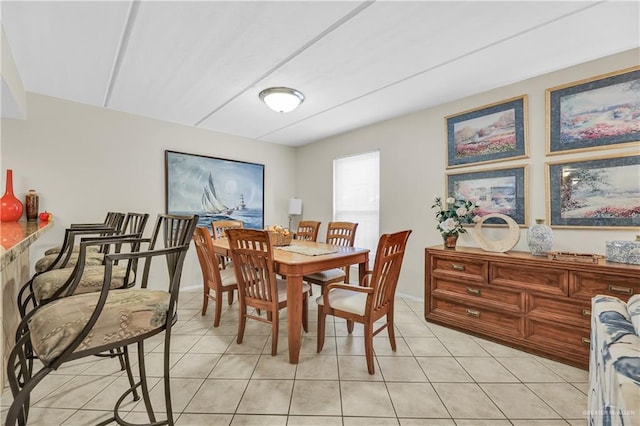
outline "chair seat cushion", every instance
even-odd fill
[[[63,246],[59,246],[48,249],[44,253],[44,255],[58,254],[61,250]],[[91,252],[95,253],[99,252],[100,248],[99,246],[91,246],[87,247],[87,252]],[[72,252],[76,253],[80,251],[80,245],[74,245],[72,249]]]
[[[330,308],[356,314],[364,317],[366,304],[367,294],[362,292],[351,291],[343,289],[331,289],[328,295]],[[323,296],[319,296],[316,301],[319,306],[324,306],[324,301]]]
[[[60,269],[48,271],[38,275],[33,279],[33,292],[38,302],[51,298],[54,294],[72,275],[74,268],[62,268]],[[105,268],[104,264],[96,266],[86,266],[83,271],[80,281],[74,293],[79,294],[100,291],[103,283]],[[111,288],[125,288],[124,281],[127,269],[126,266],[115,265],[112,270]],[[135,280],[135,274],[132,272],[127,284],[132,284]]]
[[[104,308],[92,330],[74,352],[96,348],[115,343],[141,335],[163,327],[165,323],[170,298],[170,294],[164,291],[144,289],[127,289],[109,292]],[[34,350],[40,360],[47,362],[60,355],[80,333],[88,321],[98,301],[100,293],[87,293],[59,299],[39,308],[28,322],[31,342]]]
[[[58,255],[56,254],[51,254],[43,257],[36,262],[35,269],[38,274],[46,270],[54,262]],[[99,265],[103,263],[104,257],[104,253],[88,252],[85,258],[85,265],[90,266]],[[79,253],[72,253],[65,267],[72,267],[76,265],[78,259]]]
[[[237,284],[234,268],[228,268],[220,270],[220,272],[222,283],[221,283],[223,287],[232,286]]]
[[[305,275],[303,279],[305,280],[309,279],[310,280],[328,282],[341,282],[346,276],[345,272],[341,268],[332,269],[307,275]]]

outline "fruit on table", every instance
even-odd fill
[[[51,220],[53,216],[52,213],[50,213],[46,211],[39,213],[39,219],[42,221],[49,221]]]
[[[283,227],[279,225],[270,225],[268,226],[267,226],[266,230],[280,233],[286,236],[290,233],[289,229]]]

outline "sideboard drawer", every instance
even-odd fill
[[[437,298],[433,299],[433,313],[443,318],[447,317],[453,319],[467,327],[471,328],[477,331],[486,333],[488,331],[498,334],[520,337],[524,337],[524,317],[520,315],[516,315],[505,313],[500,313],[466,304],[460,303],[454,303]]]
[[[486,282],[488,267],[488,262],[482,260],[478,260],[467,258],[461,258],[454,255],[450,256],[442,255],[432,257],[434,258],[431,267],[431,274],[438,276],[454,276],[464,282],[469,280],[479,282]]]
[[[489,274],[491,284],[528,289],[551,294],[565,296],[568,294],[568,271],[564,269],[532,267],[515,263],[505,263],[493,262],[490,267]]]
[[[578,271],[576,272],[571,272],[569,284],[570,288],[570,296],[577,298],[591,300],[591,298],[599,294],[614,296],[626,301],[634,294],[640,293],[640,276],[634,278],[628,276],[590,272]]]
[[[563,299],[552,296],[548,296],[540,294],[530,294],[528,301],[528,317],[534,319],[541,319],[545,320],[556,321],[560,324],[566,324],[589,329],[591,320],[591,306],[589,302],[583,301],[573,301],[567,298]]]
[[[456,301],[463,301],[477,306],[486,307],[491,307],[495,309],[504,310],[518,314],[525,312],[525,293],[521,291],[498,288],[494,286],[489,286],[471,282],[457,281],[442,278],[434,279],[434,287],[433,294],[441,298],[447,298]]]
[[[548,347],[550,351],[556,349],[559,351],[566,351],[573,354],[577,357],[588,358],[590,345],[590,333],[589,328],[579,328],[568,326],[564,326],[557,323],[552,323],[540,321],[533,319],[528,319],[528,335],[527,337],[529,341]]]

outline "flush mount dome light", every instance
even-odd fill
[[[304,100],[304,95],[297,90],[285,87],[271,87],[273,88],[268,88],[260,92],[259,96],[262,101],[271,109],[278,112],[290,112],[297,108]]]

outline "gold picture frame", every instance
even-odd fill
[[[640,144],[640,65],[569,83],[547,89],[545,94],[546,112],[546,156],[634,146]]]
[[[622,153],[596,157],[565,160],[545,163],[546,203],[547,223],[554,228],[585,228],[594,230],[621,229],[629,229],[640,230],[640,157],[639,153]]]
[[[489,104],[445,117],[445,130],[447,137],[447,155],[446,168],[450,169],[462,167],[524,158],[528,158],[528,96],[524,94],[516,97]]]
[[[445,196],[475,202],[478,206],[476,213],[481,217],[485,215],[497,213],[511,217],[522,228],[528,227],[529,166],[525,164],[465,172],[454,172],[446,174],[445,185]],[[488,219],[484,225],[501,226],[507,226],[502,220]]]

